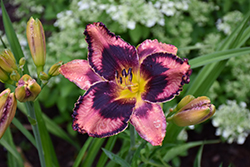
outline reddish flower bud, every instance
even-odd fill
[[[15,90],[15,95],[17,99],[21,102],[32,101],[34,101],[38,95],[40,93],[41,89],[40,85],[36,82],[36,80],[31,78],[29,75],[26,74],[22,76],[22,78],[18,81],[17,88]]]
[[[0,94],[0,140],[7,128],[9,126],[15,115],[16,110],[17,106],[17,102],[15,97],[14,94],[15,93],[10,93],[10,89],[9,88],[5,90]]]
[[[37,19],[35,20],[31,17],[27,24],[27,26],[26,33],[28,42],[30,49],[31,54],[35,65],[40,69],[39,74],[43,69],[43,67],[45,63],[46,55],[46,46],[44,30],[41,22]]]
[[[205,96],[203,96],[192,100],[184,106],[178,110],[176,114],[175,114],[167,120],[173,121],[176,125],[181,126],[186,126],[198,124],[205,121],[211,117],[215,112],[215,107],[211,102],[209,98]]]

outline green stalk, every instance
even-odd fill
[[[130,147],[127,155],[125,159],[130,165],[132,162],[133,157],[136,150],[135,144],[136,142],[135,143],[136,137],[136,132],[134,126],[133,127],[130,123],[129,127],[130,135]]]
[[[82,167],[89,167],[93,166],[93,163],[98,153],[101,148],[102,145],[105,140],[105,138],[94,138],[94,139],[90,147],[87,155],[83,162]]]
[[[39,131],[38,126],[36,119],[35,111],[34,110],[33,103],[29,102],[27,102],[26,101],[25,106],[28,112],[28,116],[32,119],[29,119],[30,123],[31,123],[32,127],[36,142],[39,156],[41,167],[46,167],[45,159],[43,150],[42,145],[42,143]]]

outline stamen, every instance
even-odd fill
[[[124,68],[122,71],[122,76],[125,77],[127,76],[126,70]]]
[[[130,74],[129,72],[129,80],[131,83],[133,76],[132,71]]]
[[[115,78],[119,79],[118,78],[118,71],[115,71]]]
[[[132,68],[129,68],[128,70],[128,74],[132,73]]]
[[[122,77],[120,77],[120,84],[122,84]]]

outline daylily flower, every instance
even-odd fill
[[[74,60],[63,65],[59,68],[59,72],[82,89],[87,90],[84,95],[79,97],[73,112],[73,129],[81,133],[87,133],[93,137],[105,137],[114,135],[126,129],[129,121],[133,125],[141,137],[149,142],[153,145],[160,145],[165,137],[166,127],[166,119],[159,103],[168,101],[174,98],[182,89],[183,84],[188,83],[191,72],[187,59],[183,60],[176,56],[177,50],[176,46],[161,43],[156,40],[147,40],[142,43],[136,48],[122,40],[122,39],[109,31],[104,24],[99,22],[87,25],[84,33],[88,44],[88,60]]]

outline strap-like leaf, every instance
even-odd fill
[[[123,159],[117,155],[103,148],[102,149],[109,158],[113,161],[117,163],[122,167],[130,167],[130,165]]]

